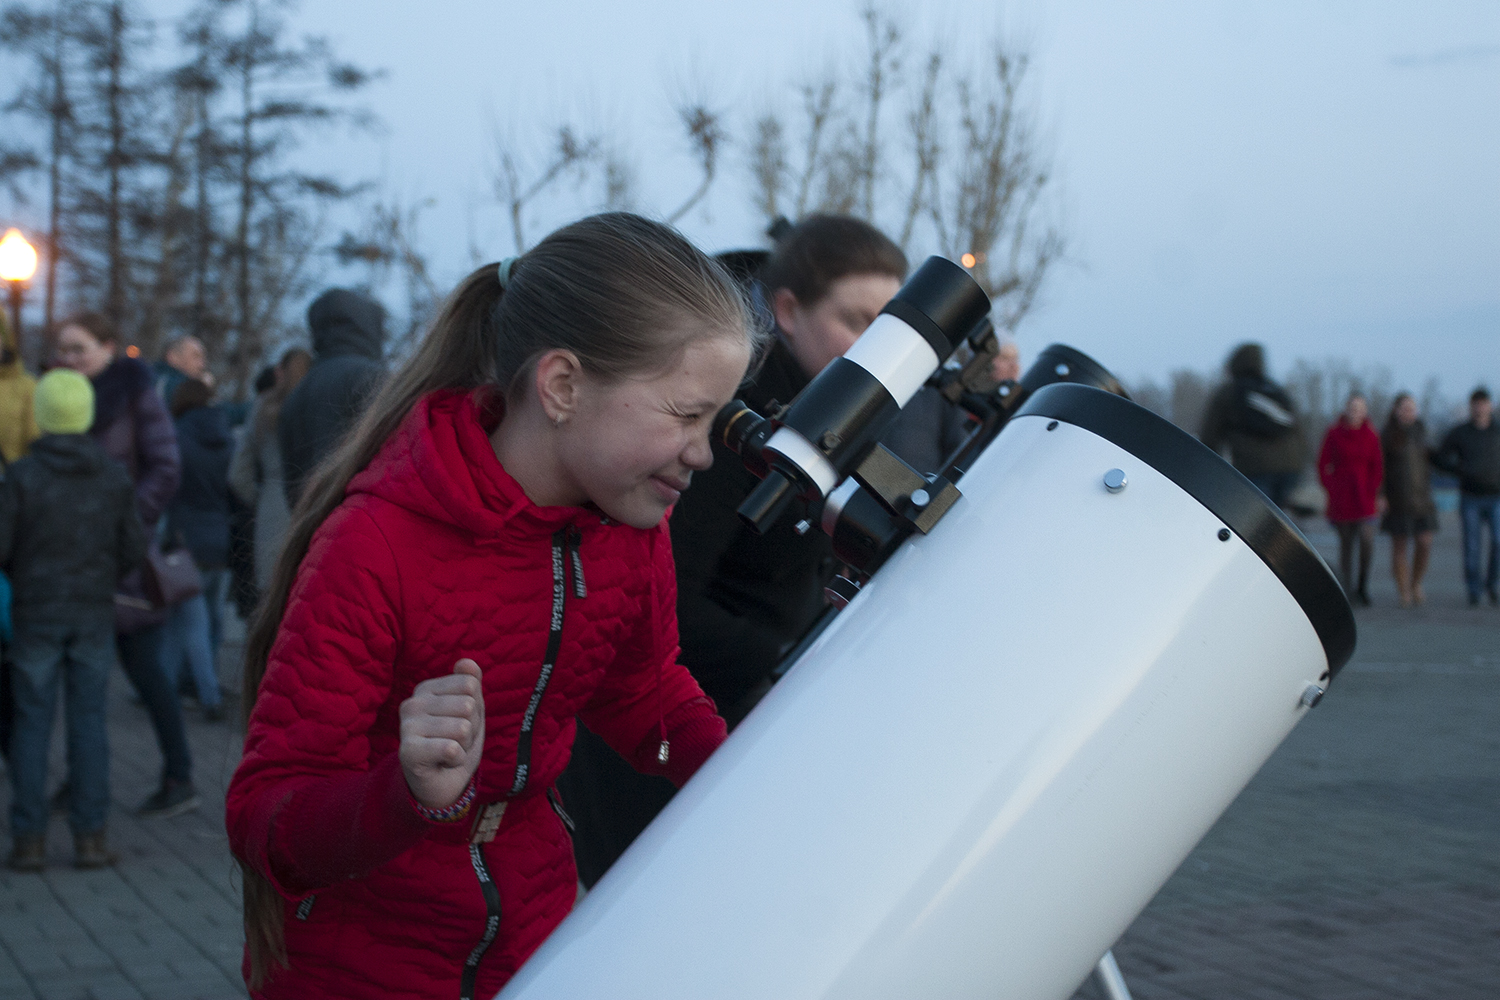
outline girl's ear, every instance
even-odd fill
[[[579,359],[573,352],[563,349],[552,349],[540,357],[536,364],[535,383],[539,402],[547,419],[556,426],[564,423],[577,412],[583,372]]]

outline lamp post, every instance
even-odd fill
[[[23,300],[23,285],[33,277],[37,266],[38,258],[36,250],[24,237],[18,229],[10,228],[0,239],[0,279],[9,284],[9,298],[16,349],[20,350],[22,339],[21,315]]]

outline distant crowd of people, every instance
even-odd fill
[[[258,377],[252,404],[218,403],[208,354],[200,340],[188,335],[169,342],[155,366],[128,355],[114,327],[99,313],[78,313],[57,325],[46,373],[37,381],[22,366],[12,335],[0,316],[0,469],[0,564],[9,593],[0,592],[4,674],[0,682],[0,740],[12,777],[10,866],[28,872],[44,866],[48,814],[66,813],[75,841],[77,867],[100,867],[116,861],[104,828],[110,798],[104,698],[110,665],[118,659],[148,714],[163,758],[161,785],[138,809],[139,816],[168,817],[199,806],[183,713],[183,696],[195,698],[205,721],[221,722],[229,711],[217,668],[227,599],[248,619],[271,574],[303,478],[349,425],[383,372],[383,309],[366,295],[333,290],[316,300],[309,313],[313,352],[294,347]],[[47,756],[59,693],[63,694],[69,765],[61,786],[47,794]]]
[[[1439,519],[1431,479],[1432,468],[1457,479],[1466,589],[1470,606],[1500,604],[1500,554],[1496,534],[1500,519],[1500,429],[1494,422],[1490,392],[1481,386],[1470,394],[1467,421],[1457,424],[1432,448],[1416,400],[1405,391],[1394,398],[1382,429],[1377,433],[1370,418],[1368,399],[1359,391],[1349,395],[1337,420],[1327,429],[1316,457],[1317,477],[1327,496],[1326,516],[1339,536],[1339,574],[1351,600],[1369,606],[1368,582],[1377,526],[1392,539],[1392,572],[1403,608],[1425,603],[1424,580]],[[1308,452],[1302,421],[1285,389],[1267,377],[1263,348],[1253,343],[1236,347],[1227,364],[1227,379],[1210,400],[1199,438],[1212,449],[1227,452],[1233,464],[1279,507],[1287,508],[1300,481]]]

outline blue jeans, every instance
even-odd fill
[[[65,691],[70,825],[75,834],[93,833],[104,828],[109,806],[109,754],[106,724],[106,694],[110,668],[115,659],[114,616],[112,605],[84,613],[71,612],[69,620],[37,620],[31,616],[18,624],[12,651],[12,679],[16,714],[12,733],[10,766],[13,786],[10,820],[13,835],[45,834],[49,810],[46,791],[48,754],[60,680]]]
[[[1500,526],[1500,496],[1487,497],[1464,495],[1459,498],[1463,537],[1465,578],[1470,598],[1477,598],[1482,589],[1494,594],[1500,582],[1500,554],[1497,550],[1497,530]],[[1487,522],[1490,540],[1487,570],[1481,579],[1482,529]]]
[[[175,689],[180,682],[184,665],[189,666],[200,703],[207,709],[220,705],[221,695],[216,673],[209,606],[204,594],[199,594],[175,606],[163,628],[161,658],[168,679]]]
[[[122,666],[148,711],[164,761],[164,777],[188,783],[191,779],[191,759],[175,683],[169,680],[161,658],[161,649],[165,626],[152,626],[130,634],[116,637]]]

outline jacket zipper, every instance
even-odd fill
[[[548,641],[541,669],[523,717],[518,738],[516,770],[509,796],[513,798],[524,790],[529,780],[533,729],[540,703],[551,678],[561,646],[564,615],[567,596],[567,556],[571,556],[574,594],[580,598],[587,596],[579,550],[582,535],[575,527],[553,533],[552,542],[553,598]],[[480,962],[498,933],[502,912],[500,895],[488,867],[482,844],[473,842],[469,846],[470,858],[486,903],[486,924],[482,936],[465,961],[461,982],[461,1000],[472,1000]],[[566,817],[549,789],[548,797],[560,817]],[[564,818],[571,835],[572,821]]]

